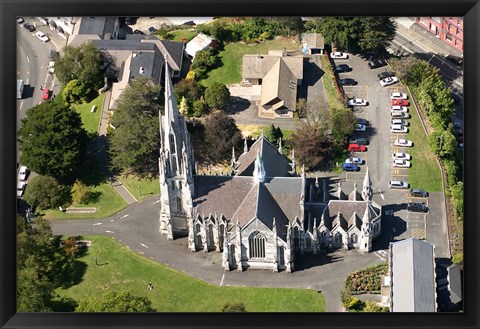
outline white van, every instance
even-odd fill
[[[23,92],[24,88],[24,81],[21,79],[17,79],[17,99],[22,99]]]

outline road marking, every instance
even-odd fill
[[[113,219],[111,220],[110,221],[110,222],[114,222],[114,219]]]
[[[29,79],[28,77],[25,84],[28,85],[29,83]]]
[[[22,109],[23,103],[23,101],[21,102],[20,103],[19,109]]]
[[[225,273],[223,273],[222,278],[220,284],[221,287],[223,284],[224,279],[225,275]]]
[[[384,196],[379,188],[379,192],[382,199],[385,200]]]
[[[158,200],[154,202],[152,203],[155,204],[161,201],[162,200]]]
[[[146,244],[140,243],[140,245],[148,249],[148,246],[144,245]]]
[[[125,215],[119,218],[121,219],[125,218],[129,216],[129,214],[127,214]]]
[[[151,255],[149,258],[153,260],[154,260],[154,259]]]
[[[101,222],[93,224],[93,226],[101,225],[104,223],[99,223]]]
[[[26,56],[27,63],[30,64],[30,61],[28,56]]]
[[[108,233],[112,233],[113,234],[115,232],[107,230],[104,232]]]

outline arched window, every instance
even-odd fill
[[[265,258],[265,236],[259,232],[255,230],[249,237],[249,252],[250,258]]]
[[[335,235],[334,241],[336,242],[334,243],[340,244],[338,243],[342,243],[342,237],[341,233],[337,232]]]
[[[323,230],[325,231],[321,231],[320,234],[321,237],[326,237],[327,235],[327,231]]]
[[[202,243],[201,230],[201,226],[198,222],[195,226],[196,230],[195,229],[195,234],[196,246],[200,248],[204,247],[203,246]]]
[[[175,212],[180,213],[182,212],[182,202],[180,198],[176,197],[174,203],[175,201]]]
[[[355,244],[356,243],[358,242],[358,237],[356,233],[353,233],[351,236],[351,243]]]
[[[214,229],[212,224],[209,224],[208,227],[208,241],[207,245],[213,247],[214,245]]]
[[[307,237],[306,240],[306,247],[307,249],[311,249],[311,242],[310,238]]]

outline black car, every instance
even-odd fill
[[[422,197],[427,198],[429,195],[430,194],[426,191],[419,189],[411,189],[409,195],[413,197]]]
[[[34,32],[36,29],[33,25],[26,23],[22,25],[24,26],[23,27],[29,31],[30,32]]]
[[[407,207],[407,211],[412,212],[428,212],[428,207],[423,203],[408,203]]]
[[[386,72],[379,73],[377,76],[379,80],[382,80],[386,78],[395,76],[395,74],[394,73],[389,71],[384,71]]]
[[[353,137],[349,139],[349,144],[355,144],[364,145],[368,145],[369,142],[367,138],[363,137]]]
[[[357,124],[362,124],[366,126],[369,126],[369,121],[363,118],[357,118],[356,121]]]
[[[353,69],[346,64],[340,64],[335,67],[335,72],[340,73],[353,71],[351,70]]]
[[[353,79],[349,78],[344,78],[346,79],[339,79],[339,82],[338,80],[339,85],[350,85],[350,86],[358,84],[356,83],[358,82]]]
[[[140,35],[144,35],[146,34],[142,31],[137,29],[133,31],[133,34]]]
[[[372,69],[378,68],[387,65],[387,62],[383,59],[379,58],[381,59],[374,59],[369,61],[368,64],[369,68]]]
[[[449,55],[445,58],[448,60],[458,66],[461,66],[463,63],[463,59],[452,55]]]

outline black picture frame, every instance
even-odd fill
[[[423,0],[413,1],[333,0],[269,1],[239,0],[135,1],[116,0],[82,1],[78,0],[26,1],[0,0],[0,7],[2,36],[1,40],[0,109],[0,210],[2,215],[0,221],[0,328],[195,328],[204,327],[217,328],[246,327],[305,328],[310,327],[333,328],[479,328],[478,282],[479,240],[478,212],[479,198],[477,166],[479,150],[479,109],[480,5],[477,0]],[[15,224],[16,202],[13,192],[16,183],[15,170],[16,117],[13,81],[15,76],[16,48],[16,33],[12,32],[16,16],[150,16],[154,14],[165,16],[380,16],[464,16],[464,48],[465,150],[465,175],[464,282],[464,312],[427,314],[409,313],[360,314],[356,313],[249,313],[243,314],[207,313],[105,314],[47,313],[15,313],[15,267]]]

